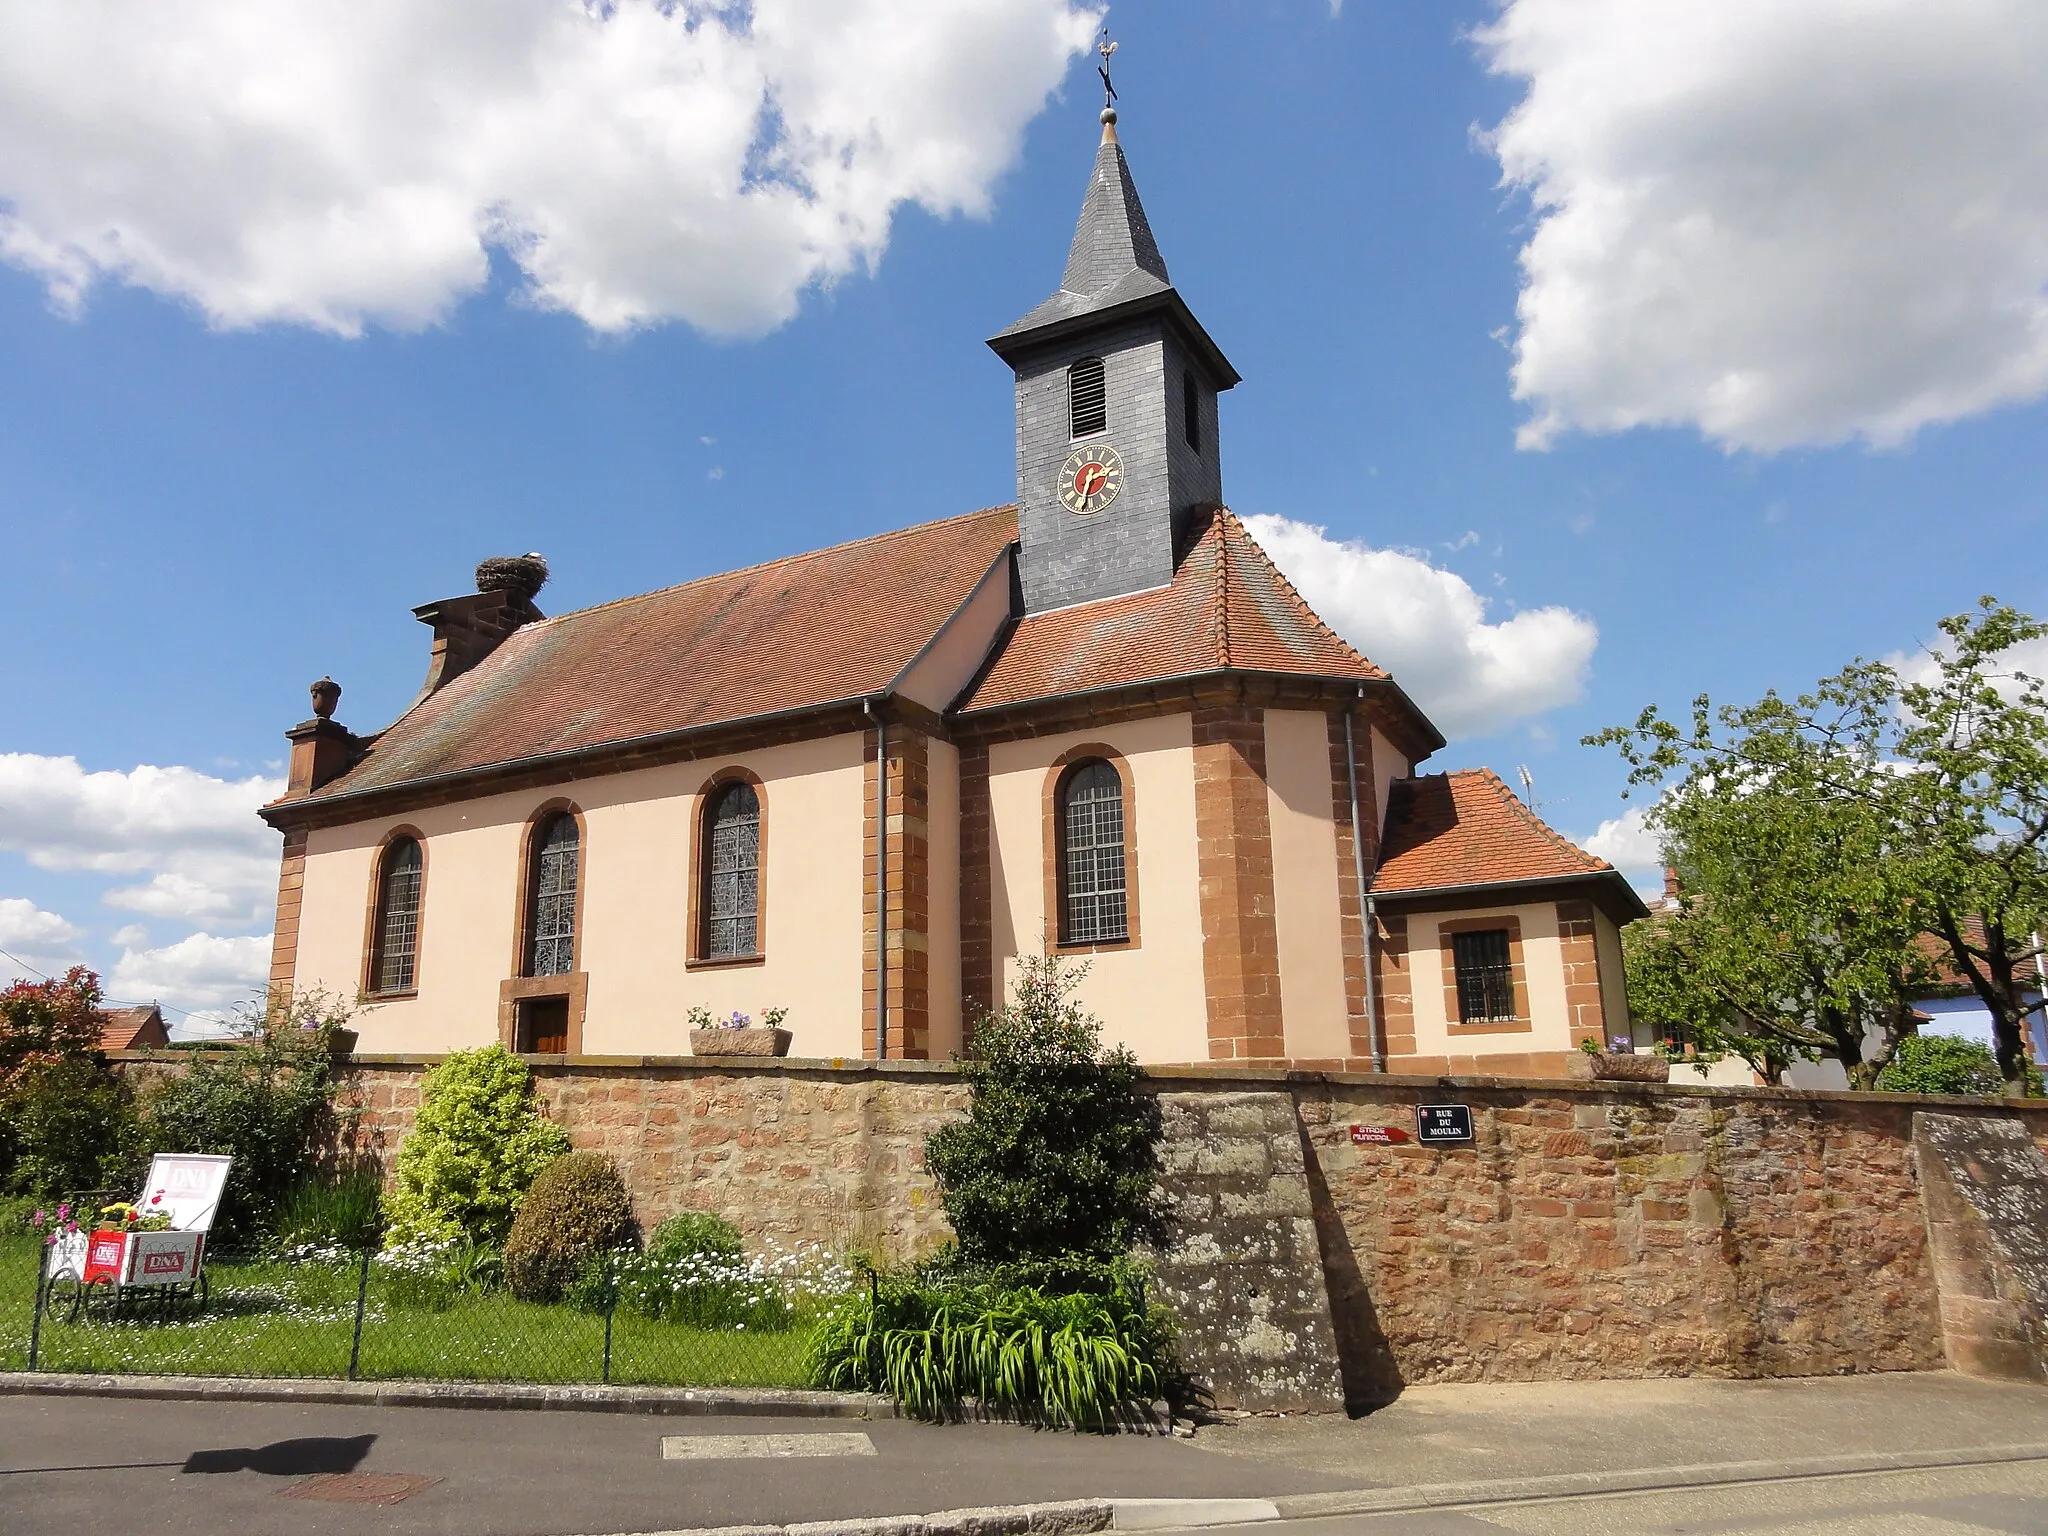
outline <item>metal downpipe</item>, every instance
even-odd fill
[[[1348,707],[1343,715],[1355,873],[1360,894],[1363,961],[1364,998],[1375,1072],[1385,1073],[1387,1069],[1385,1045],[1377,1009],[1373,933],[1375,922],[1375,905],[1365,862],[1358,790],[1358,776],[1353,711]]]

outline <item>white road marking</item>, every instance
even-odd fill
[[[827,1432],[819,1433],[748,1435],[732,1434],[663,1436],[662,1457],[669,1460],[858,1456],[872,1456],[878,1453],[864,1432]]]

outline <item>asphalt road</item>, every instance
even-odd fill
[[[246,1533],[491,1533],[495,1536],[563,1536],[920,1512],[965,1506],[1089,1497],[1246,1497],[1350,1487],[1340,1475],[1207,1452],[1182,1439],[1056,1434],[998,1425],[929,1426],[905,1421],[669,1417],[592,1413],[0,1397],[0,1532],[60,1532],[67,1536],[242,1536]],[[845,1434],[866,1433],[874,1455],[765,1460],[663,1459],[662,1439],[673,1435]],[[437,1479],[392,1506],[327,1503],[286,1495],[311,1476],[361,1472]]]

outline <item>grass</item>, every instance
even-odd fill
[[[336,1377],[347,1372],[358,1282],[355,1264],[248,1262],[209,1261],[210,1297],[203,1313],[190,1302],[122,1317],[94,1305],[74,1324],[47,1313],[43,1319],[38,1367],[48,1370],[117,1373]],[[520,1303],[501,1293],[460,1297],[440,1310],[403,1304],[373,1265],[358,1370],[363,1378],[569,1383],[598,1382],[604,1373],[604,1317],[571,1308]],[[810,1328],[773,1332],[700,1329],[637,1318],[621,1312],[614,1320],[610,1379],[618,1383],[689,1386],[795,1386],[803,1384]],[[31,1241],[0,1241],[0,1371],[26,1368],[39,1245]]]

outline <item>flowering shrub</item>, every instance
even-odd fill
[[[723,1253],[639,1254],[626,1250],[592,1258],[570,1295],[572,1300],[587,1308],[600,1310],[614,1293],[618,1308],[648,1319],[703,1329],[785,1331],[805,1324],[847,1295],[854,1282],[853,1271],[816,1243],[749,1258]]]
[[[500,1286],[503,1274],[502,1258],[496,1249],[457,1237],[400,1240],[378,1253],[373,1259],[387,1296],[395,1305],[423,1310],[445,1311],[464,1298],[484,1295]]]
[[[151,1210],[145,1211],[128,1202],[115,1202],[101,1207],[96,1228],[102,1231],[165,1231],[171,1229],[171,1218],[168,1212]],[[153,1204],[161,1200],[161,1193],[152,1198]]]

